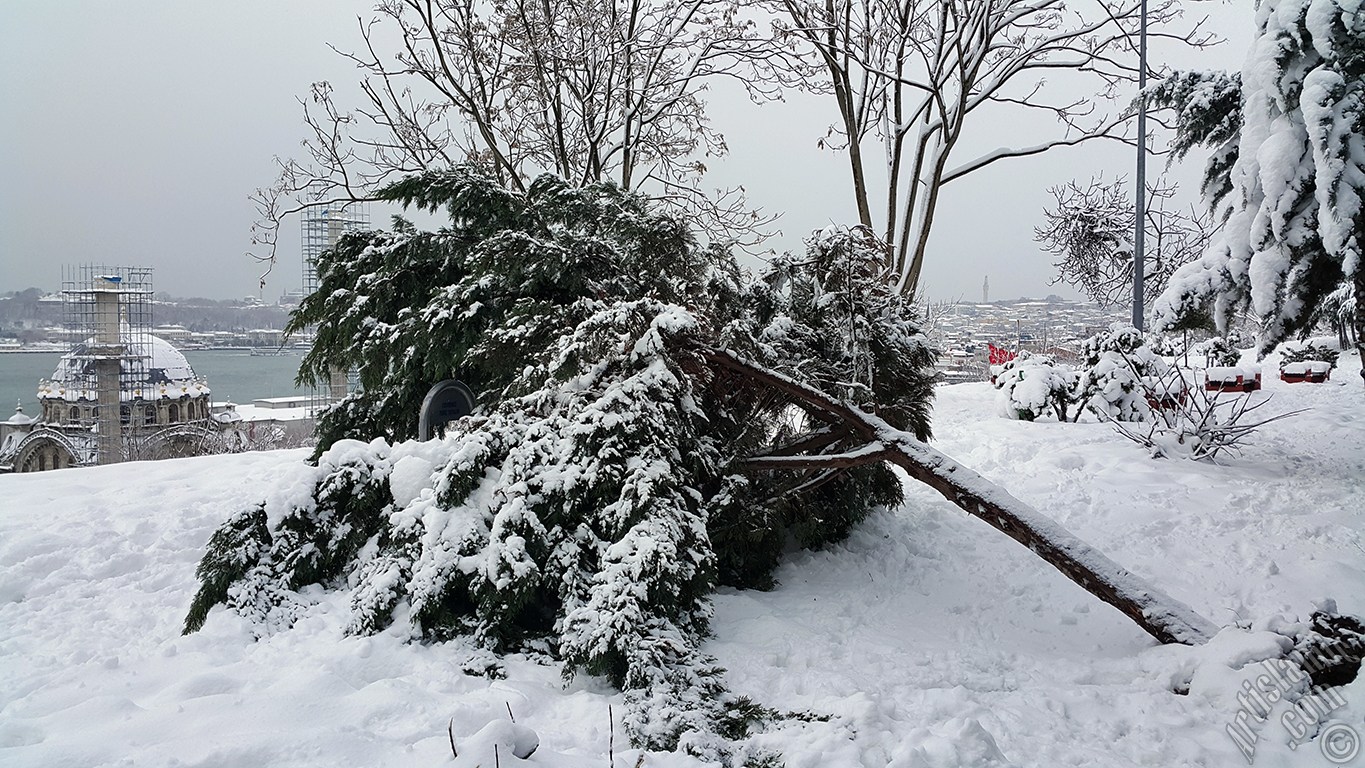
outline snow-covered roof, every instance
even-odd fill
[[[9,425],[22,426],[26,426],[34,423],[38,421],[38,417],[32,417],[24,414],[21,404],[16,407],[15,412],[4,423]]]
[[[288,408],[272,407],[262,407],[255,405],[240,405],[236,407],[236,412],[240,417],[241,421],[248,423],[257,422],[285,422],[304,421],[313,418],[313,412],[306,404],[299,407]]]

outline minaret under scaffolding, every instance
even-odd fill
[[[147,350],[151,348],[151,270],[147,268],[84,265],[65,269],[62,290],[66,328],[72,348],[74,378],[68,385],[74,398],[94,399],[96,407],[88,411],[96,437],[96,464],[109,464],[123,460],[122,393],[147,386]]]
[[[370,223],[366,204],[340,201],[329,201],[326,191],[318,186],[308,191],[309,205],[302,211],[301,226],[301,247],[303,267],[302,293],[305,298],[318,289],[317,263],[323,253],[334,247],[345,234],[366,229]],[[344,398],[350,389],[349,371],[339,369],[331,371],[325,389],[314,388],[309,400],[309,414],[314,415],[323,408]]]

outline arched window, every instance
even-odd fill
[[[120,424],[125,425],[129,425],[131,422],[131,407],[123,404],[120,408]]]
[[[80,422],[80,410],[77,406],[72,406],[69,411],[69,418],[71,422]]]
[[[144,425],[152,425],[156,423],[156,410],[154,406],[149,405],[144,408],[144,419],[143,421]]]
[[[174,423],[179,422],[179,406],[175,403],[169,404],[168,412],[169,422]]]
[[[40,449],[38,459],[39,457],[39,471],[44,471],[48,470],[48,456],[46,450]]]

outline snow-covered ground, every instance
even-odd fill
[[[345,598],[327,597],[291,630],[257,641],[244,621],[218,608],[197,635],[179,635],[196,582],[193,571],[211,531],[243,501],[292,476],[305,451],[283,451],[0,477],[0,766],[493,766],[492,733],[510,711],[539,734],[541,748],[526,762],[499,751],[500,765],[609,766],[611,710],[620,715],[621,698],[599,681],[581,677],[566,687],[557,668],[525,657],[507,660],[505,680],[465,675],[490,659],[459,643],[418,645],[395,633],[347,639]],[[1225,729],[1242,708],[1235,696],[1275,645],[1269,632],[1228,630],[1203,649],[1159,647],[1134,625],[1007,538],[923,488],[914,487],[904,508],[875,515],[839,547],[790,556],[772,593],[726,591],[717,597],[711,652],[728,668],[730,687],[764,705],[813,716],[780,724],[754,742],[782,751],[788,766],[1234,766],[1248,763]],[[1336,380],[1324,385],[1266,382],[1267,412],[1306,408],[1308,412],[1264,427],[1243,455],[1218,465],[1152,458],[1103,424],[1019,423],[998,418],[988,384],[941,387],[935,413],[936,447],[980,472],[1220,625],[1308,616],[1316,600],[1333,596],[1343,612],[1365,615],[1365,407],[1354,357],[1344,357]],[[1255,767],[1330,765],[1317,742],[1290,749],[1279,711],[1255,730]],[[1365,681],[1357,681],[1327,718],[1365,736]],[[682,755],[648,754],[644,766],[698,766]],[[638,765],[617,728],[614,765]],[[449,729],[462,755],[452,760]]]

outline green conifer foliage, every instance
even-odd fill
[[[1315,310],[1332,294],[1348,285],[1356,286],[1356,322],[1365,330],[1365,308],[1359,304],[1365,283],[1365,18],[1358,0],[1258,0],[1255,9],[1256,34],[1240,76],[1209,72],[1179,74],[1154,90],[1154,103],[1177,110],[1179,130],[1175,147],[1180,154],[1199,144],[1214,150],[1205,171],[1205,192],[1224,225],[1202,258],[1179,269],[1153,308],[1155,331],[1191,328],[1210,315],[1223,331],[1239,313],[1250,312],[1261,324],[1259,351],[1263,355],[1288,338],[1309,333],[1319,318]]]
[[[874,507],[900,501],[900,482],[883,467],[858,467],[805,479],[745,469],[744,460],[816,428],[781,399],[711,370],[699,350],[728,345],[927,437],[933,361],[899,296],[886,289],[876,244],[856,232],[833,230],[813,237],[807,258],[784,260],[760,281],[748,281],[725,249],[698,245],[683,222],[654,210],[646,199],[605,184],[575,188],[547,175],[521,195],[506,192],[470,168],[407,179],[384,191],[387,198],[448,214],[450,226],[427,234],[400,222],[394,231],[351,234],[319,262],[320,289],[302,305],[292,324],[318,326],[318,341],[304,362],[304,379],[339,367],[358,368],[363,389],[324,414],[311,481],[231,518],[209,544],[187,630],[199,628],[217,602],[256,618],[267,632],[284,628],[308,609],[305,586],[349,590],[352,634],[374,633],[402,620],[420,637],[438,640],[466,634],[495,651],[547,640],[570,674],[600,674],[627,692],[627,728],[637,744],[720,759],[751,708],[725,692],[720,667],[698,650],[710,616],[709,595],[719,583],[766,587],[788,541],[818,547],[840,539]],[[481,407],[434,441],[414,441],[418,406],[430,384],[455,376],[476,389]]]

